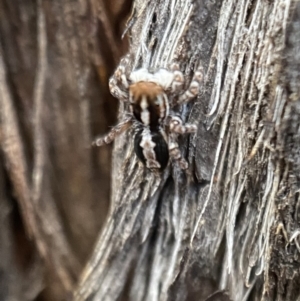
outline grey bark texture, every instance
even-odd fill
[[[79,287],[75,294],[75,300],[119,300],[120,296],[132,300],[300,300],[299,279],[299,129],[299,49],[300,43],[299,2],[287,1],[158,1],[140,1],[136,0],[131,18],[130,39],[131,70],[143,67],[153,71],[167,66],[173,61],[179,62],[185,76],[191,78],[196,67],[201,64],[205,71],[201,92],[192,106],[184,109],[182,114],[187,120],[198,125],[198,133],[182,140],[182,150],[188,157],[193,176],[189,177],[173,164],[159,177],[147,170],[138,162],[133,150],[132,131],[115,141],[114,151],[112,204],[110,214],[91,258],[83,273]],[[120,114],[127,108],[121,107]]]
[[[133,148],[133,131],[124,132],[114,143],[112,169],[109,168],[109,146],[93,150],[89,147],[94,135],[104,133],[113,123],[117,104],[108,93],[107,82],[122,55],[126,54],[126,41],[120,41],[126,17],[130,10],[130,2],[123,0],[10,1],[0,0],[0,140],[1,144],[0,183],[0,300],[43,300],[106,301],[110,300],[155,301],[193,301],[300,300],[300,3],[295,0],[222,0],[135,0],[127,27],[130,62],[129,71],[144,67],[154,71],[178,62],[187,79],[191,80],[195,68],[201,64],[205,72],[200,94],[192,103],[181,108],[182,118],[198,126],[197,133],[180,139],[181,150],[189,162],[191,176],[173,163],[159,176],[150,172],[136,158]],[[108,206],[110,171],[112,176],[110,210]],[[121,104],[119,118],[128,108]]]

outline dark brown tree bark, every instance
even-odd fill
[[[113,152],[111,202],[108,212],[110,164],[109,146],[93,150],[89,146],[94,136],[114,124],[114,113],[118,105],[108,93],[107,81],[127,47],[120,39],[131,4],[125,1],[17,1],[0,0],[0,119],[1,123],[0,222],[0,300],[63,300],[73,295],[74,301],[93,300],[210,300],[300,300],[300,240],[299,192],[300,180],[300,6],[298,1],[278,0],[273,2],[241,0],[237,1],[169,0],[149,1],[135,0],[130,18],[127,24],[131,70],[143,67],[153,70],[167,66],[173,61],[178,62],[187,79],[191,79],[196,66],[201,65],[205,72],[199,96],[182,111],[183,117],[198,126],[197,134],[180,139],[180,147],[190,164],[191,176],[172,163],[160,177],[150,172],[136,158],[133,148],[133,131],[128,131],[115,141]],[[120,105],[120,116],[127,109]]]

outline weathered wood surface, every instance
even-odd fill
[[[117,107],[107,92],[107,80],[125,50],[118,38],[122,33],[122,23],[130,7],[127,1],[20,1],[17,6],[13,1],[0,0],[0,119],[1,123],[0,222],[0,300],[62,300],[73,291],[73,301],[124,300],[210,300],[300,300],[300,217],[299,213],[300,199],[300,6],[298,1],[202,0],[166,0],[152,1],[136,0],[128,26],[129,52],[132,59],[131,69],[145,67],[154,70],[177,60],[187,78],[191,78],[195,67],[200,63],[205,71],[200,96],[182,111],[183,118],[198,125],[197,133],[181,140],[180,145],[190,164],[191,179],[173,164],[159,177],[146,170],[133,153],[132,131],[123,135],[114,143],[110,210],[104,225],[109,189],[108,148],[93,150],[87,147],[94,136],[114,123],[113,111]],[[102,232],[93,246],[102,224]],[[75,284],[80,274],[80,282],[75,290]]]
[[[184,111],[185,118],[198,125],[198,133],[182,141],[182,148],[189,160],[194,177],[191,181],[177,167],[170,167],[161,177],[157,177],[139,164],[133,154],[132,133],[126,134],[115,143],[114,152],[112,208],[107,222],[95,248],[94,253],[83,273],[75,300],[116,300],[125,295],[130,300],[204,300],[211,294],[219,290],[227,290],[229,297],[223,299],[240,300],[295,300],[299,297],[299,173],[299,60],[299,3],[291,1],[165,1],[135,1],[130,32],[130,52],[132,59],[132,69],[143,67],[153,70],[166,66],[173,61],[179,62],[186,76],[191,77],[197,64],[202,64],[205,72],[201,95],[196,99],[193,106]]]

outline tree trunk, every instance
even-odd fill
[[[94,150],[89,147],[94,136],[116,121],[117,103],[109,93],[107,82],[121,56],[126,51],[126,44],[120,40],[126,17],[130,12],[130,1],[114,0],[114,5],[95,0],[86,1],[0,0],[0,134],[1,138],[0,185],[0,300],[64,300],[73,290],[81,271],[91,252],[97,236],[107,214],[109,203],[110,177],[110,147]]]
[[[129,3],[124,0],[114,1],[23,1],[15,5],[10,0],[0,0],[0,102],[1,140],[0,205],[0,300],[62,300],[73,291],[73,301],[124,300],[145,301],[179,300],[235,301],[246,300],[300,300],[300,100],[300,4],[296,1],[225,0],[221,1],[183,0],[135,1],[128,24],[130,71],[143,67],[151,71],[169,67],[172,62],[178,62],[186,78],[191,80],[197,65],[205,70],[200,93],[193,103],[180,108],[183,119],[198,126],[197,133],[180,139],[180,147],[190,166],[186,173],[173,161],[160,176],[146,169],[138,160],[133,150],[133,130],[123,134],[115,141],[113,153],[111,201],[107,221],[102,224],[107,212],[109,189],[109,147],[92,150],[89,146],[94,136],[114,123],[113,112],[116,107],[104,102],[109,96],[107,88],[108,79],[125,50],[125,45],[118,40],[122,33],[123,20],[129,11]],[[120,105],[120,116],[129,108]],[[93,248],[93,244],[102,225],[102,232]],[[81,273],[77,289],[74,285]]]
[[[116,141],[114,151],[112,205],[108,220],[98,241],[93,255],[85,269],[74,300],[119,300],[120,296],[132,300],[204,300],[217,291],[222,291],[209,300],[295,300],[300,297],[299,283],[299,174],[299,90],[300,67],[297,50],[300,46],[299,3],[288,1],[229,1],[150,1],[135,1],[130,38],[131,71],[143,67],[152,70],[167,66],[173,61],[178,61],[186,77],[191,78],[196,66],[201,64],[206,71],[200,92],[192,107],[185,108],[183,116],[189,121],[198,125],[197,134],[181,141],[182,150],[188,158],[193,176],[192,180],[174,164],[159,177],[144,168],[134,154],[131,131]]]

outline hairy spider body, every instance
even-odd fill
[[[99,146],[112,142],[116,136],[125,131],[130,127],[134,127],[134,149],[137,156],[146,167],[153,171],[161,171],[165,169],[168,164],[169,157],[178,162],[182,169],[188,169],[188,164],[181,154],[177,141],[178,134],[183,134],[195,132],[197,127],[191,124],[183,124],[181,117],[170,111],[176,106],[185,103],[198,96],[200,84],[202,77],[202,71],[200,68],[196,71],[188,89],[182,92],[182,88],[184,84],[184,77],[176,64],[172,66],[171,71],[164,69],[160,69],[154,74],[143,68],[133,71],[128,77],[126,74],[126,68],[129,62],[126,56],[121,62],[111,79],[109,84],[111,93],[122,101],[129,104],[130,110],[126,117],[105,136],[96,139],[93,144]]]
[[[148,127],[140,130],[135,134],[134,145],[135,152],[137,156],[148,168],[161,170],[165,169],[168,163],[169,159],[169,154],[167,142],[161,133],[157,131],[151,131]]]
[[[167,98],[164,92],[162,87],[154,83],[150,82],[140,82],[133,84],[129,87],[130,103],[131,109],[133,114],[135,118],[139,121],[145,126],[149,126],[151,130],[158,130],[161,125],[162,121],[164,121],[169,112],[169,107]]]

